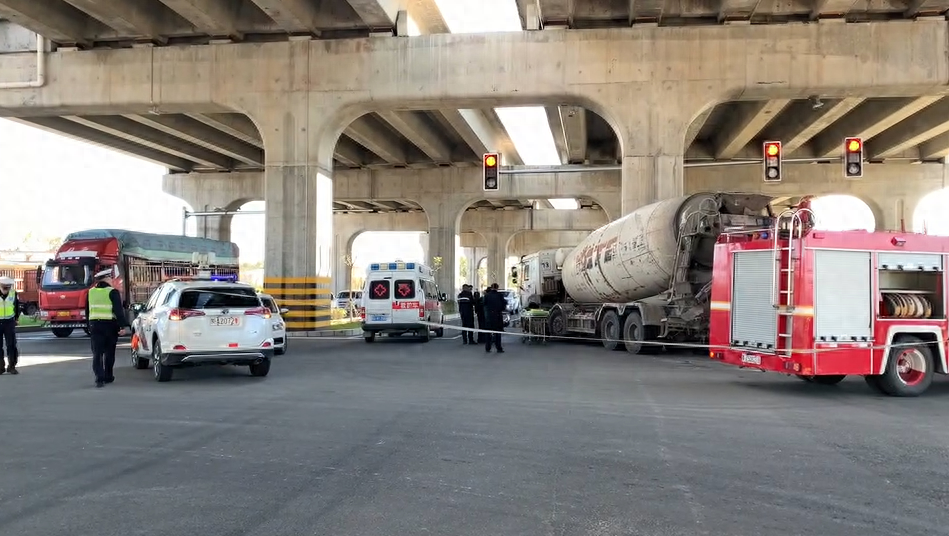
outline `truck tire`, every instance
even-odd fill
[[[35,317],[39,313],[39,309],[36,303],[28,303],[24,308],[24,313],[26,316]]]
[[[632,311],[626,318],[623,328],[623,338],[625,347],[628,352],[635,355],[649,355],[656,354],[662,347],[657,344],[642,344],[652,340],[650,336],[654,330],[649,329],[644,325],[641,315],[638,311]]]
[[[934,362],[931,350],[926,343],[913,336],[904,335],[894,339],[894,343],[898,345],[890,349],[885,371],[879,378],[880,387],[887,395],[901,397],[917,397],[927,390],[933,381],[934,371]]]
[[[600,325],[600,336],[604,347],[608,350],[616,350],[620,349],[620,343],[622,340],[622,325],[618,314],[614,311],[610,310],[603,315]]]
[[[74,328],[70,328],[54,327],[51,332],[58,338],[66,338],[70,336]]]
[[[566,337],[566,325],[563,311],[558,308],[551,311],[548,321],[550,330],[550,335],[553,337]]]

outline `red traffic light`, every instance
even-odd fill
[[[497,165],[498,161],[497,155],[493,154],[485,154],[484,157],[484,165],[487,167],[494,167]]]
[[[765,143],[765,155],[772,157],[777,156],[780,152],[780,143]]]
[[[849,152],[859,152],[862,147],[862,140],[859,138],[847,138],[845,144],[846,150]]]

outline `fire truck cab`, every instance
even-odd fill
[[[949,238],[910,233],[812,230],[813,213],[804,207],[783,212],[770,228],[721,235],[716,243],[710,313],[710,357],[726,364],[788,374],[817,384],[834,385],[849,375],[861,375],[872,388],[890,396],[917,396],[929,389],[935,373],[947,374],[947,259]]]

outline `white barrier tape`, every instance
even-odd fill
[[[615,342],[619,344],[625,344],[625,340],[582,336],[559,336],[548,334],[541,335],[522,331],[500,331],[477,328],[469,328],[441,323],[420,321],[419,324],[431,327],[490,334],[497,334],[530,338],[571,341],[594,342]],[[900,343],[896,342],[886,345],[874,345],[869,341],[838,341],[825,344],[848,344],[843,348],[832,348],[780,349],[780,351],[798,354],[815,354],[838,351],[851,351],[855,348],[848,345],[859,344],[865,344],[856,348],[861,350],[896,348],[915,346],[919,343],[913,342]],[[734,347],[725,345],[715,345],[695,343],[686,343],[658,340],[652,341],[642,341],[637,344],[643,345],[662,346],[686,349],[727,350],[750,352],[771,353],[775,349]]]

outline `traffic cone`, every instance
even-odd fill
[[[131,340],[131,348],[134,352],[138,350],[138,346],[139,340],[137,333],[133,333]]]

